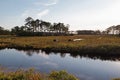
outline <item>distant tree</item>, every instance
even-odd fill
[[[36,26],[36,31],[38,31],[39,32],[41,28],[40,25],[40,20],[38,19],[35,20]]]
[[[95,33],[95,34],[99,34],[97,35],[101,34],[101,31],[100,30],[96,30]]]
[[[45,22],[45,25],[48,32],[50,32],[50,27],[52,26],[50,22]]]
[[[5,29],[4,28],[0,26],[0,35],[10,35],[10,31]]]
[[[17,26],[13,28],[12,27],[12,31],[11,29],[12,33],[29,35],[51,35],[58,34],[56,35],[65,34],[67,33],[69,29],[69,25],[65,25],[64,23],[56,23],[52,24],[49,22],[37,19],[35,20],[31,17],[27,17],[25,20],[25,25],[20,27],[18,26]]]
[[[20,27],[19,26],[15,26],[15,27],[11,29],[11,31],[13,34],[17,34],[20,30]]]
[[[29,28],[30,31],[31,29],[34,33],[34,25],[33,27],[34,23],[34,19],[31,17],[29,17],[25,19],[25,23],[26,21],[25,26],[28,26]]]
[[[44,32],[46,31],[50,31],[51,23],[50,22],[42,21],[41,19],[41,25],[40,23],[42,30],[43,28]]]
[[[52,31],[57,32],[57,23],[54,23],[52,27],[51,28]]]
[[[0,31],[3,31],[4,29],[4,28],[0,26]]]
[[[64,32],[67,33],[69,29],[70,25],[68,23],[63,29]]]
[[[111,26],[106,29],[107,34],[111,34],[116,35],[120,34],[120,25],[115,25],[117,26]]]
[[[67,25],[64,25],[64,23],[54,23],[51,29],[56,32],[60,33],[64,33],[68,31],[69,25],[65,26]]]
[[[28,24],[34,20],[32,17],[27,17],[25,20],[26,24]]]
[[[65,26],[64,23],[59,23],[58,22],[57,27],[58,32],[62,32],[63,31]]]
[[[112,28],[116,26],[112,26],[106,29],[107,34],[110,34],[111,30],[114,35],[114,32],[112,30],[114,29]]]
[[[117,31],[118,29],[118,34],[120,34],[120,25],[117,25],[116,28]]]

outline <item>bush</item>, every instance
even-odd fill
[[[57,71],[59,72],[55,71],[54,71],[49,74],[43,74],[34,70],[33,68],[31,69],[26,70],[20,69],[16,71],[7,71],[7,72],[3,69],[1,67],[0,72],[0,80],[77,80],[79,79],[75,78],[76,77],[72,75],[67,73],[66,71]]]
[[[70,74],[69,74],[65,71],[54,71],[50,73],[49,78],[53,80],[78,80],[76,77]]]

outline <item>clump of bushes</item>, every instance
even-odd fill
[[[76,77],[70,74],[69,74],[65,71],[54,71],[50,73],[49,78],[53,80],[78,80]]]
[[[26,70],[20,69],[21,70],[13,71],[8,71],[0,70],[0,80],[78,80],[76,77],[70,74],[65,71],[54,71],[49,74],[43,74],[39,72],[38,72],[33,69]]]

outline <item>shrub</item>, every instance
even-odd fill
[[[8,72],[4,71],[1,67],[0,72],[0,80],[78,80],[76,77],[70,74],[69,74],[65,71],[54,71],[49,74],[43,74],[34,70],[33,68],[31,69],[26,70],[20,69],[16,71],[6,71]]]
[[[71,74],[69,74],[65,71],[54,71],[50,73],[49,78],[53,80],[78,80],[76,77]]]

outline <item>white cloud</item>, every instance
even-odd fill
[[[48,61],[44,63],[41,65],[51,66],[55,68],[59,67],[58,64],[53,62]]]
[[[44,52],[41,51],[38,55],[43,58],[48,59],[49,59],[49,55],[48,55]]]
[[[37,13],[37,16],[40,18],[48,14],[49,12],[49,10],[47,9],[41,12]]]
[[[33,9],[29,10],[26,10],[26,11],[22,13],[22,18],[25,18],[29,16],[35,18],[41,18],[49,13],[49,9],[46,9],[42,11],[39,9]]]
[[[49,0],[51,1],[46,3],[40,2],[36,2],[33,4],[37,5],[50,6],[57,4],[58,0]]]

